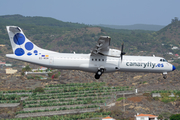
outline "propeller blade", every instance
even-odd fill
[[[124,43],[122,43],[121,52],[120,57],[121,55],[121,61],[122,63],[123,55],[127,54],[124,52],[123,51]]]

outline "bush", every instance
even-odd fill
[[[45,90],[41,87],[39,87],[35,88],[36,89],[32,92],[34,93],[38,93],[37,92],[43,93],[44,91]]]
[[[143,96],[150,96],[150,93],[143,93]]]
[[[118,101],[120,101],[126,98],[123,97],[121,97],[116,100]]]
[[[26,67],[22,69],[22,72],[28,71],[32,71],[30,67],[29,66],[28,64]]]
[[[34,79],[34,77],[32,76],[27,76],[27,79]]]
[[[176,94],[176,95],[180,96],[180,92],[179,90]]]
[[[48,73],[48,75],[50,78],[53,74],[52,73]]]
[[[170,120],[180,120],[180,114],[175,114],[170,116]]]
[[[54,77],[54,78],[58,78],[59,76],[59,74],[55,74]]]
[[[171,102],[171,99],[165,98],[164,97],[161,101],[165,103],[167,103]]]
[[[159,97],[154,97],[153,99],[157,101],[159,100]]]

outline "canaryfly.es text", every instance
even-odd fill
[[[142,66],[144,68],[149,67],[154,68],[156,64],[156,63],[149,62],[145,63],[141,62],[126,62],[126,66],[136,66],[141,67]]]

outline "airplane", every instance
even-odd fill
[[[37,46],[27,38],[26,37],[21,28],[17,26],[6,26],[13,52],[13,54],[6,54],[6,57],[35,64],[46,67],[67,70],[78,70],[95,73],[95,79],[99,79],[100,77],[103,73],[107,73],[119,71],[128,72],[138,72],[157,73],[161,73],[163,74],[163,78],[166,79],[167,77],[167,72],[170,72],[176,70],[175,66],[167,62],[164,58],[160,57],[150,56],[131,56],[125,55],[125,52],[123,52],[123,48],[124,44],[122,44],[121,50],[113,49],[109,48],[111,39],[109,36],[100,36],[100,37],[97,42],[96,46],[95,46],[90,54],[86,54],[66,53],[60,53],[53,51],[43,49]]]

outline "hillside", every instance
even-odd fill
[[[96,25],[98,26],[111,28],[116,29],[121,29],[136,30],[147,30],[154,31],[158,31],[164,27],[166,26],[159,25],[155,25],[141,24],[127,25],[112,25],[98,24],[100,25]]]
[[[107,35],[111,36],[112,40],[112,44],[111,42],[112,47],[119,48],[120,47],[122,42],[125,42],[125,46],[130,46],[125,48],[127,52],[137,52],[137,49],[142,50],[148,47],[143,47],[141,44],[143,44],[150,40],[151,38],[148,33],[152,33],[151,31],[129,30],[118,30],[98,27],[94,27],[76,23],[69,23],[56,20],[52,18],[38,17],[26,17],[19,15],[9,15],[5,16],[0,16],[0,44],[5,44],[9,46],[10,46],[10,42],[9,42],[7,33],[5,27],[7,25],[13,25],[20,26],[24,31],[27,37],[30,39],[36,44],[41,47],[62,52],[70,52],[74,51],[82,53],[89,53],[90,51],[94,46],[100,35]],[[135,42],[139,42],[140,43],[137,47],[132,46]]]
[[[156,39],[156,35],[153,31],[137,30],[123,30],[113,29],[101,27],[96,27],[88,26],[83,24],[64,22],[51,18],[41,17],[26,17],[19,15],[9,15],[5,16],[0,16],[0,44],[6,44],[9,50],[11,49],[10,47],[10,43],[8,39],[8,37],[5,26],[8,25],[13,25],[20,26],[23,30],[27,37],[40,47],[61,52],[71,52],[75,51],[78,53],[89,53],[92,49],[96,43],[96,42],[101,35],[108,35],[112,37],[111,47],[114,48],[120,49],[121,43],[124,42],[125,44],[125,49],[126,53],[131,54],[138,54],[139,51],[145,51],[145,54],[149,55],[156,54],[154,53],[149,53],[152,52],[157,52],[159,47],[159,43],[154,46],[154,42]],[[136,44],[136,46],[133,45]]]
[[[174,22],[168,25],[159,31],[157,33],[157,40],[160,42],[165,44],[167,46],[165,47],[175,46],[180,47],[180,21],[175,21],[177,22]]]
[[[100,36],[105,35],[111,36],[112,40],[111,41],[111,48],[120,49],[122,43],[124,42],[125,46],[125,50],[126,54],[133,55],[153,55],[162,56],[167,59],[171,59],[175,57],[165,53],[170,52],[176,54],[180,54],[179,50],[171,50],[172,45],[179,47],[180,29],[178,26],[179,25],[179,21],[170,24],[164,28],[157,32],[144,30],[134,30],[114,29],[102,27],[84,25],[84,24],[73,23],[60,21],[52,18],[42,17],[27,17],[19,15],[7,15],[5,16],[0,16],[0,44],[5,44],[7,48],[0,47],[0,52],[3,56],[8,53],[12,53],[11,47],[5,26],[9,25],[13,25],[20,26],[23,30],[26,36],[33,42],[40,47],[59,52],[64,52],[64,53],[76,51],[74,52],[79,53],[90,53],[97,41]],[[165,44],[164,46],[161,44]],[[177,62],[179,61],[174,61]]]
[[[126,112],[123,113],[122,101],[115,102],[115,106],[104,110],[107,111],[112,111],[111,115],[118,119],[124,116],[133,118],[135,113],[145,112],[151,114],[161,114],[165,113],[172,114],[179,110],[179,101],[174,102],[164,103],[153,98],[148,96],[142,95],[144,93],[156,90],[179,90],[180,83],[179,79],[180,75],[178,70],[168,73],[168,78],[164,80],[161,74],[149,73],[137,73],[119,72],[104,74],[102,75],[101,79],[97,80],[94,78],[94,74],[75,70],[55,70],[53,74],[58,75],[55,79],[50,78],[52,75],[47,76],[29,75],[25,76],[21,75],[22,65],[30,65],[31,68],[37,68],[39,66],[26,63],[4,57],[6,53],[12,53],[11,47],[5,26],[8,25],[16,25],[21,27],[28,38],[41,47],[60,52],[71,52],[75,51],[79,53],[89,53],[92,49],[101,35],[107,35],[111,36],[111,48],[115,48],[120,49],[122,41],[125,45],[125,53],[133,55],[154,55],[163,56],[167,59],[171,58],[176,59],[173,55],[164,54],[170,51],[174,53],[178,53],[178,50],[171,50],[171,44],[179,47],[178,37],[180,36],[179,32],[180,28],[176,26],[179,25],[179,21],[170,24],[158,32],[141,30],[122,30],[91,26],[75,23],[68,23],[53,19],[54,18],[36,17],[26,17],[19,15],[11,15],[9,16],[0,16],[0,44],[7,45],[4,47],[0,47],[0,60],[13,64],[13,68],[18,69],[18,73],[13,75],[5,75],[5,67],[0,69],[0,90],[11,92],[10,90],[33,90],[37,87],[42,87],[46,89],[50,89],[45,87],[51,84],[58,85],[56,84],[66,85],[74,83],[81,84],[85,83],[90,84],[94,82],[101,83],[107,83],[102,87],[106,86],[110,88],[114,88],[114,86],[121,87],[137,88],[141,95],[133,97],[127,98],[126,103]],[[40,105],[35,100],[33,104],[27,100],[25,103],[20,105],[16,108],[0,109],[0,113],[8,116],[2,118],[10,118],[16,115],[15,111],[19,114],[24,113],[23,109],[23,105],[30,104],[35,107]],[[40,93],[29,95],[30,98],[35,98],[40,99]],[[83,90],[83,87],[71,87],[67,89],[67,91],[77,88]],[[45,109],[41,111],[29,111],[32,112],[41,112],[50,111]],[[52,104],[56,106],[59,101],[55,100]],[[60,110],[67,110],[67,108],[57,109]],[[52,108],[51,112],[58,110]],[[178,62],[173,64],[178,67]],[[167,41],[162,38],[167,37]],[[45,94],[44,98],[48,100]],[[8,101],[0,101],[4,103]],[[134,101],[138,98],[139,101]],[[67,103],[70,104],[77,104],[75,103]],[[71,109],[74,110],[74,105]],[[47,79],[40,79],[45,77]],[[58,91],[61,95],[63,93]],[[77,97],[74,95],[73,99]],[[171,39],[172,36],[175,40]],[[96,87],[100,89],[100,86]]]

